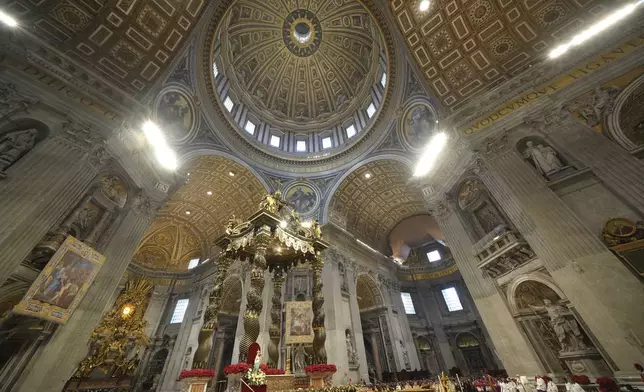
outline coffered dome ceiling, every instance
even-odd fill
[[[379,64],[378,58],[382,48],[380,33],[367,10],[357,0],[311,0],[306,2],[270,0],[260,2],[249,0],[237,0],[231,7],[220,30],[221,54],[224,69],[241,101],[274,125],[304,130],[331,124],[345,118],[368,99],[372,85],[376,81]]]
[[[186,165],[186,172],[190,174],[185,185],[178,189],[162,209],[146,233],[134,257],[134,262],[148,268],[180,271],[186,269],[190,259],[207,257],[211,245],[224,231],[226,222],[234,214],[238,217],[247,217],[258,209],[259,203],[266,192],[261,182],[245,167],[227,158],[215,156],[200,156]]]
[[[355,170],[345,178],[336,190],[329,205],[329,220],[353,234],[359,239],[386,255],[391,254],[388,235],[402,221],[411,216],[426,213],[423,196],[420,190],[407,184],[412,174],[410,168],[402,162],[384,159],[368,163]]]

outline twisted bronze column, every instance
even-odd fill
[[[263,305],[262,300],[262,292],[264,285],[264,273],[267,264],[265,256],[268,242],[270,235],[270,230],[267,226],[263,226],[255,237],[256,245],[256,251],[253,260],[253,266],[251,274],[251,284],[247,294],[247,300],[246,309],[243,322],[244,328],[244,335],[240,341],[239,358],[240,362],[246,362],[249,346],[256,341],[260,331],[260,325],[259,316],[261,313]]]
[[[282,304],[282,287],[285,280],[285,277],[281,270],[276,270],[274,274],[273,283],[273,291],[271,315],[271,326],[269,330],[270,340],[268,349],[269,363],[272,367],[277,368],[279,367],[279,346],[281,334]]]
[[[313,349],[313,360],[315,364],[327,363],[327,356],[325,348],[326,333],[324,325],[325,318],[324,307],[324,299],[322,290],[323,286],[322,279],[322,271],[324,263],[319,252],[318,252],[315,259],[311,263],[314,274],[313,275],[314,281],[312,306],[313,310],[313,322],[312,324],[314,332]]]
[[[213,345],[213,338],[217,325],[217,318],[221,303],[220,304],[222,286],[227,275],[227,271],[233,260],[227,257],[223,257],[218,260],[218,269],[213,282],[214,287],[209,297],[209,303],[204,313],[204,321],[198,337],[198,346],[193,359],[192,368],[206,368],[212,365],[210,358]]]

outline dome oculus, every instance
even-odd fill
[[[292,12],[285,18],[282,31],[284,43],[289,50],[298,57],[308,57],[317,51],[322,40],[322,28],[320,23],[316,16],[309,10],[299,9]]]

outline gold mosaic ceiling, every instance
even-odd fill
[[[135,262],[148,268],[156,269],[185,270],[190,259],[196,257],[205,258],[215,239],[223,233],[226,222],[233,214],[241,218],[247,217],[258,209],[259,203],[266,192],[260,181],[249,171],[241,165],[226,158],[214,156],[201,156],[186,165],[186,171],[190,173],[187,183],[175,193],[161,210],[157,218],[146,233],[142,242],[134,258]]]
[[[388,236],[392,229],[401,221],[411,216],[426,213],[421,191],[407,184],[412,174],[410,168],[401,162],[390,160],[378,160],[362,166],[345,178],[336,191],[331,200],[329,207],[329,219],[354,235],[359,239],[385,254],[391,254]],[[364,177],[368,172],[372,176],[368,179]]]
[[[238,0],[232,6],[220,31],[221,53],[224,71],[232,80],[233,91],[244,94],[240,99],[275,124],[306,130],[315,127],[342,119],[366,101],[372,85],[376,82],[376,75],[379,65],[378,59],[381,49],[380,31],[366,9],[357,0],[311,0],[304,2],[289,0],[268,0],[264,1]],[[310,39],[304,43],[297,42],[294,32],[299,22],[307,25],[310,32]]]
[[[203,0],[10,0],[6,6],[7,11],[20,20],[21,25],[28,29],[38,37],[88,68],[97,71],[109,82],[134,96],[140,95],[150,87],[169,65],[193,29],[205,4]]]
[[[444,105],[453,112],[477,95],[502,83],[536,62],[540,62],[546,57],[549,50],[585,27],[606,9],[613,9],[618,2],[614,0],[431,0],[429,11],[419,12],[419,0],[390,0],[390,6],[412,56],[420,67],[426,79]]]

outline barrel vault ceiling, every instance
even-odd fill
[[[339,186],[332,197],[329,207],[329,220],[352,234],[375,249],[387,255],[391,253],[389,242],[389,234],[399,223],[408,217],[426,213],[421,190],[410,185],[411,169],[403,163],[392,160],[383,159],[365,164],[354,171],[345,178]]]
[[[240,164],[226,158],[215,156],[201,156],[186,165],[187,181],[169,200],[161,210],[144,237],[134,258],[135,262],[147,268],[170,270],[185,270],[190,259],[207,257],[211,246],[216,238],[223,234],[226,223],[233,214],[240,218],[246,218],[259,208],[259,203],[266,192],[264,187],[254,174]]]
[[[419,0],[390,0],[389,5],[408,47],[410,55],[419,66],[427,81],[445,107],[452,111],[456,111],[475,97],[510,79],[528,67],[544,60],[552,48],[596,20],[607,10],[612,10],[622,0],[431,0],[429,11],[419,12]]]

